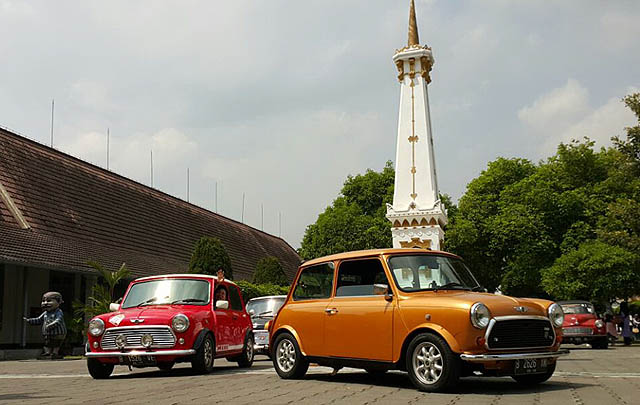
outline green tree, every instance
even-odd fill
[[[626,139],[624,140],[617,137],[613,138],[614,143],[618,149],[620,151],[628,158],[635,174],[640,176],[640,93],[635,93],[622,98],[627,107],[633,111],[638,120],[638,125],[626,128]]]
[[[605,303],[616,297],[627,298],[640,291],[640,277],[638,277],[637,269],[639,264],[639,256],[619,247],[610,245],[599,241],[589,241],[582,244],[578,249],[565,254],[558,258],[552,266],[542,271],[542,283],[546,291],[559,299],[586,299],[596,302]]]
[[[289,281],[278,259],[272,256],[268,256],[259,260],[256,266],[253,277],[253,283],[258,284],[264,284],[269,283],[279,285],[288,285]]]
[[[189,271],[193,273],[202,273],[212,275],[216,275],[218,269],[224,270],[226,278],[233,279],[233,273],[230,259],[222,242],[217,238],[205,236],[199,239],[194,246],[189,266]]]
[[[243,297],[244,303],[246,304],[248,300],[258,297],[276,295],[287,295],[289,291],[290,286],[281,286],[269,283],[265,284],[255,284],[244,280],[241,280],[236,283],[240,289]]]
[[[536,165],[521,159],[498,159],[470,183],[449,223],[445,238],[447,249],[462,256],[469,263],[481,282],[491,289],[500,285],[503,291],[515,295],[543,296],[547,294],[567,296],[566,291],[570,290],[585,296],[573,298],[589,298],[593,294],[587,292],[594,284],[585,289],[577,289],[565,284],[576,274],[568,273],[564,279],[560,274],[571,268],[567,263],[577,266],[587,256],[575,252],[594,251],[593,243],[609,252],[640,255],[640,206],[637,202],[640,198],[640,175],[636,147],[640,139],[636,134],[637,127],[627,128],[627,141],[616,139],[616,148],[595,150],[593,142],[587,139],[559,145],[554,155]],[[632,95],[623,100],[640,117],[640,96]],[[555,275],[554,281],[566,285],[553,285],[548,281],[542,282],[541,269]],[[601,264],[617,270],[620,263],[601,258]],[[640,273],[637,265],[626,270],[636,273],[640,280]],[[626,260],[625,264],[632,265],[636,262]]]
[[[381,173],[368,169],[364,175],[348,176],[339,195],[329,207],[319,215],[315,223],[308,226],[302,241],[299,253],[303,259],[309,259],[330,254],[353,250],[392,247],[391,224],[386,218],[386,203],[393,202],[394,171],[392,163],[388,161]]]
[[[497,234],[503,225],[511,224],[515,221],[529,225],[526,221],[517,221],[516,210],[507,211],[506,218],[496,219],[497,215],[501,213],[500,198],[506,188],[527,178],[536,172],[536,168],[529,160],[500,158],[489,163],[487,168],[475,179],[470,182],[464,195],[460,200],[456,211],[449,210],[450,221],[445,234],[445,249],[458,254],[463,257],[481,283],[490,290],[495,290],[502,282],[503,276],[509,269],[509,256],[513,250],[515,241],[527,240],[523,236],[503,234]],[[517,226],[510,226],[510,230],[521,231]],[[526,218],[529,214],[521,214]]]

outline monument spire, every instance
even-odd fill
[[[428,92],[428,85],[431,81],[430,74],[434,61],[431,48],[419,44],[415,7],[415,0],[410,1],[408,45],[396,51],[393,60],[398,70],[398,78],[400,85],[400,103],[397,141],[396,145],[395,176],[393,204],[387,204],[387,218],[392,224],[393,247],[440,249],[444,237],[444,227],[447,223],[447,213],[440,201],[433,144]]]
[[[419,45],[419,38],[416,17],[414,0],[411,0],[410,7],[409,21],[408,42],[408,46],[415,46]]]

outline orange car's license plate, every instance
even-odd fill
[[[548,360],[544,358],[540,359],[525,359],[515,360],[514,369],[514,374],[519,375],[526,374],[530,374],[543,373],[547,371],[547,366]]]

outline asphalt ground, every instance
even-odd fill
[[[81,359],[5,361],[0,363],[0,403],[4,404],[85,403],[104,404],[115,403],[154,404],[211,403],[234,404],[290,404],[294,403],[317,404],[343,403],[356,404],[395,404],[414,403],[443,404],[569,404],[574,405],[601,404],[640,404],[640,346],[615,346],[607,350],[594,350],[584,346],[568,346],[572,354],[560,359],[556,372],[549,381],[534,388],[522,388],[510,378],[466,378],[461,380],[455,394],[429,394],[416,391],[404,372],[390,372],[379,378],[374,378],[362,370],[345,368],[335,375],[331,375],[331,368],[312,366],[303,380],[282,380],[276,374],[270,361],[261,355],[250,369],[241,369],[234,363],[216,359],[215,370],[210,375],[195,375],[187,364],[179,364],[172,371],[162,372],[155,368],[136,369],[129,371],[127,367],[119,366],[109,380],[94,380],[87,374],[85,361]]]

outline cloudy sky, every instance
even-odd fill
[[[154,157],[154,187],[186,200],[186,171],[190,169],[190,202],[214,210],[214,184],[218,182],[218,212],[240,221],[243,192],[246,196],[244,222],[259,229],[264,206],[264,231],[279,235],[278,214],[282,212],[282,237],[298,248],[306,226],[336,197],[346,176],[380,168],[394,158],[399,88],[391,56],[406,43],[409,0],[58,1],[0,1],[0,125],[41,142],[49,144],[51,101],[55,97],[55,148],[105,167],[107,127],[111,133],[111,169],[142,183],[150,184],[150,150]],[[640,2],[568,1],[555,2],[494,0],[458,1],[416,0],[420,42],[431,46],[436,60],[429,89],[440,189],[458,200],[468,183],[497,156],[524,157],[537,161],[552,154],[559,142],[589,136],[603,146],[635,120],[619,99],[640,86]]]

